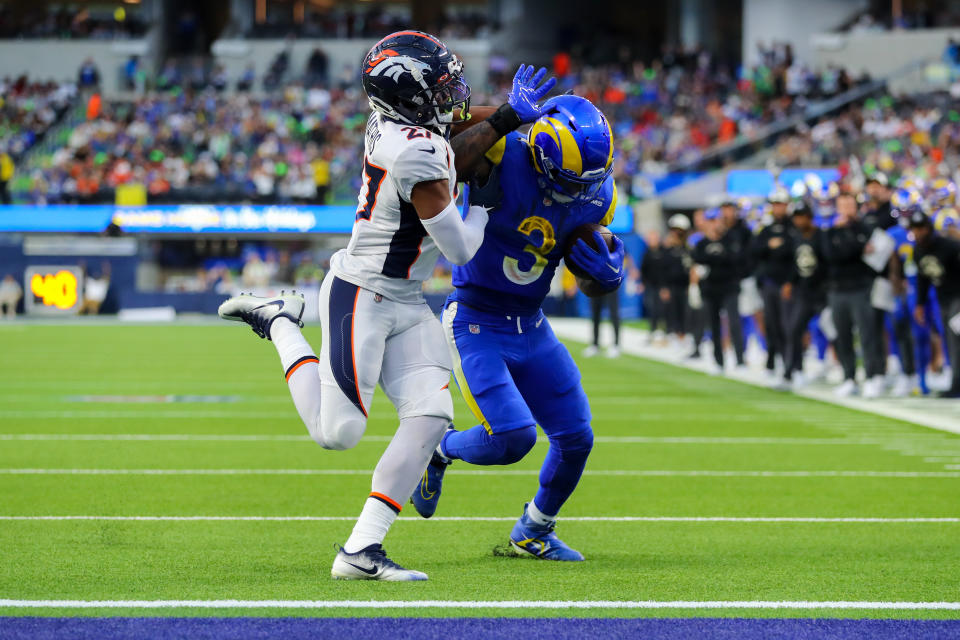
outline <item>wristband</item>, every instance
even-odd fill
[[[523,123],[513,108],[509,103],[504,103],[490,116],[486,120],[492,127],[498,135],[502,137],[518,128]]]

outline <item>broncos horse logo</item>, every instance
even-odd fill
[[[430,65],[410,57],[401,55],[391,49],[385,49],[380,55],[369,62],[366,71],[370,76],[384,76],[396,81],[405,73],[410,73],[418,83],[423,84],[423,74],[431,69]]]

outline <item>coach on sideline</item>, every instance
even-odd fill
[[[916,319],[919,324],[926,325],[928,320],[926,312],[930,285],[935,287],[942,314],[946,345],[953,368],[952,384],[949,390],[942,393],[940,397],[960,398],[960,242],[940,235],[934,231],[930,218],[918,210],[911,215],[910,226],[915,239],[914,261],[918,268]]]
[[[844,381],[835,393],[842,397],[854,395],[859,391],[855,380],[856,360],[853,331],[855,326],[858,331],[867,378],[863,397],[878,397],[882,392],[884,364],[883,345],[874,320],[871,302],[871,291],[876,273],[863,260],[863,255],[873,249],[869,246],[870,230],[858,217],[857,199],[852,193],[840,193],[836,199],[836,223],[824,232],[822,251],[828,267],[829,303],[837,333],[835,344],[836,355],[843,369]]]

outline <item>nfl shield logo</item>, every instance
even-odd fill
[[[470,324],[469,326],[469,330],[471,334],[478,334],[480,333],[480,329],[479,325],[475,324]]]

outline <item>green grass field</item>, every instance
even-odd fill
[[[430,574],[428,583],[343,583],[329,579],[334,543],[344,542],[369,489],[369,475],[395,426],[393,407],[377,392],[366,439],[352,452],[328,452],[310,442],[289,398],[273,346],[239,326],[0,325],[0,600],[242,600],[645,601],[960,601],[960,474],[930,455],[960,456],[960,437],[629,357],[581,361],[585,387],[591,399],[597,442],[580,487],[562,513],[559,534],[589,558],[583,564],[559,564],[494,555],[536,487],[536,474],[547,447],[541,442],[524,461],[510,468],[452,466],[437,516],[502,517],[484,521],[417,520],[408,506],[384,544],[393,558]],[[854,617],[959,617],[960,611],[578,610],[355,609],[349,615],[810,615]],[[340,520],[221,521],[10,519],[14,516],[325,516]],[[344,615],[344,610],[165,609],[149,615]],[[0,608],[0,615],[128,615],[131,610]],[[472,418],[455,390],[458,424],[466,426]],[[140,396],[223,396],[220,402]],[[757,517],[810,518],[804,522],[756,522]],[[946,522],[896,522],[895,518],[952,518]],[[594,520],[615,517],[686,518],[690,520]],[[80,473],[76,470],[135,470],[131,473]],[[826,518],[876,518],[872,522],[830,521]],[[702,521],[712,517],[745,517],[748,521]],[[308,328],[308,337],[319,347],[319,331]]]

